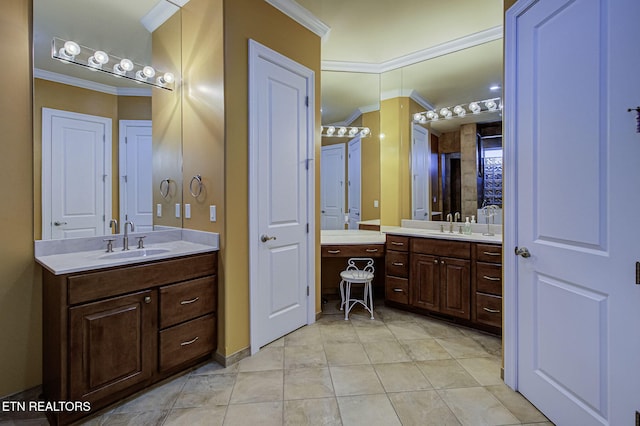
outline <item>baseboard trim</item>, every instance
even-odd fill
[[[249,357],[251,354],[250,346],[246,348],[241,350],[237,352],[226,357],[218,352],[215,353],[214,358],[215,360],[226,368],[236,363],[245,358]]]

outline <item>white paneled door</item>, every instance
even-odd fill
[[[348,146],[348,229],[358,229],[358,222],[362,220],[361,217],[361,138],[359,136],[349,141]]]
[[[145,232],[153,230],[153,224],[152,209],[153,205],[152,190],[152,123],[148,120],[120,120],[119,127],[120,131],[119,156],[120,173],[121,177],[120,184],[120,217],[123,224],[127,219],[135,224],[135,230],[139,232]]]
[[[640,292],[636,270],[640,257],[639,232],[634,218],[640,211],[640,135],[636,130],[635,111],[627,111],[640,105],[640,59],[637,43],[640,38],[640,2],[633,0],[521,0],[508,13],[506,23],[506,109],[505,169],[511,170],[505,178],[505,216],[505,340],[506,344],[505,375],[507,383],[518,390],[558,425],[634,425],[640,405]]]
[[[345,144],[342,143],[333,145],[323,146],[321,150],[321,229],[326,230],[337,230],[344,229],[345,183]]]
[[[314,173],[313,169],[314,131],[314,73],[305,67],[251,40],[249,46],[249,97],[250,101],[249,122],[249,154],[250,174],[249,179],[250,253],[251,350],[254,354],[262,346],[306,324],[315,320],[314,253]]]
[[[51,109],[42,109],[42,239],[51,239],[105,235],[111,214],[111,119],[102,117]]]
[[[412,169],[412,220],[429,220],[429,190],[430,186],[429,177],[430,173],[429,166],[430,153],[428,139],[428,130],[419,125],[414,123],[412,129],[411,161]]]

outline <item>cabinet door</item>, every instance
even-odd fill
[[[441,293],[440,312],[446,314],[470,320],[470,261],[443,257],[440,260],[440,283]]]
[[[439,274],[439,261],[437,257],[429,255],[417,254],[412,253],[411,258],[410,277],[411,295],[412,295],[410,304],[413,306],[433,311],[440,312],[440,297]]]
[[[155,370],[157,361],[157,302],[156,292],[150,290],[80,305],[69,309],[69,363],[70,379],[69,394],[71,400],[94,401],[149,379]]]

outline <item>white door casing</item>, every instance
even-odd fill
[[[640,104],[640,62],[635,41],[640,37],[640,3],[634,0],[521,0],[508,11],[506,20],[505,125],[505,181],[504,296],[505,382],[528,398],[556,424],[605,425],[635,425],[635,412],[640,409],[640,372],[637,355],[640,351],[637,327],[640,322],[640,285],[636,285],[635,267],[640,257],[636,228],[629,214],[640,211],[637,183],[640,179],[640,135],[635,132],[635,117],[626,110]],[[515,256],[514,247],[527,248],[531,257]]]
[[[340,144],[330,145],[321,147],[321,229],[326,230],[337,230],[344,229],[345,182],[345,144]]]
[[[264,345],[304,325],[315,322],[315,209],[314,161],[314,72],[303,66],[250,39],[249,44],[249,162],[250,326],[251,352],[255,353]]]
[[[111,216],[111,119],[107,118],[46,108],[42,108],[42,239],[51,239],[105,235],[108,231],[108,220]]]
[[[347,169],[348,179],[348,229],[358,229],[358,223],[361,219],[361,137],[358,136],[348,142],[348,165]]]
[[[153,231],[153,221],[152,210],[153,206],[152,185],[152,122],[148,120],[119,120],[119,155],[120,181],[120,219],[123,225],[126,220],[132,221],[135,225],[135,230],[139,232]]]
[[[414,123],[412,127],[412,148],[411,152],[412,178],[411,184],[412,186],[412,220],[429,220],[429,215],[430,197],[429,193],[430,185],[430,167],[429,163],[430,155],[428,130],[421,126]]]

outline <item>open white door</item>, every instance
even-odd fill
[[[108,231],[108,221],[111,217],[111,119],[103,117],[45,108],[42,109],[42,239],[53,239],[105,235]]]
[[[637,42],[640,38],[640,3],[636,0],[521,0],[508,12],[506,23],[506,84],[505,193],[505,378],[557,425],[637,425],[636,411],[640,410],[640,336],[640,287],[636,273],[640,256],[639,234],[634,217],[640,210],[638,184],[640,180],[640,136],[636,131],[635,112],[627,111],[640,105],[640,59]]]
[[[250,267],[251,351],[255,353],[264,345],[304,325],[315,321],[314,224],[314,172],[312,159],[314,150],[314,72],[250,39],[249,44],[249,166]]]
[[[120,186],[120,219],[123,224],[127,219],[135,224],[135,230],[139,232],[145,232],[153,230],[153,221],[152,210],[153,206],[152,187],[152,122],[148,120],[120,120],[119,127],[119,144]]]
[[[337,230],[344,229],[345,181],[345,143],[325,146],[321,147],[321,229],[326,230]]]
[[[348,229],[358,229],[358,222],[361,221],[361,137],[357,135],[357,137],[348,142],[348,213]]]
[[[429,220],[429,209],[430,201],[429,190],[430,186],[429,177],[430,171],[429,166],[430,150],[428,141],[429,139],[428,130],[421,126],[414,123],[412,127],[412,144],[411,153],[412,175],[412,220]]]

